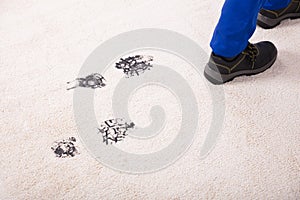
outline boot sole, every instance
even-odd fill
[[[252,70],[245,70],[236,72],[229,74],[221,74],[211,69],[208,65],[208,64],[205,66],[204,75],[208,81],[209,80],[212,83],[216,85],[224,84],[225,83],[233,80],[234,78],[245,75],[248,76],[255,75],[263,72],[272,66],[275,62],[277,57],[277,53],[276,52],[276,56],[268,63],[264,66],[260,68]]]
[[[265,16],[259,13],[258,15],[257,24],[259,26],[265,29],[270,29],[275,27],[279,25],[281,22],[282,21],[286,19],[296,19],[300,18],[300,13],[290,13],[282,16],[276,19],[273,19]]]

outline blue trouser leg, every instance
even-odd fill
[[[226,0],[222,9],[221,16],[217,25],[214,32],[210,45],[214,53],[220,56],[226,57],[230,58],[235,56],[242,52],[246,47],[250,38],[253,34],[256,28],[257,16],[261,8],[272,10],[280,9],[285,7],[289,4],[291,0]]]
[[[292,0],[267,0],[264,4],[262,8],[269,10],[276,10],[284,8],[288,6],[291,1]]]

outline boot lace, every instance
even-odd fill
[[[253,66],[256,60],[256,58],[258,54],[258,50],[256,46],[250,43],[249,43],[246,49],[243,53],[244,54],[248,55],[252,63],[252,67]]]

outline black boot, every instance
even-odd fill
[[[257,25],[258,25],[263,28],[268,29],[273,28],[280,24],[280,22],[286,19],[293,19],[300,18],[300,0],[292,0],[290,4],[285,8],[278,10],[268,10],[262,9],[259,14],[258,16]]]
[[[271,67],[274,63],[276,59],[277,55],[277,50],[273,43],[266,41],[265,42],[261,42],[254,44],[249,43],[245,50],[232,60],[228,60],[212,53],[209,61],[204,70],[204,75],[208,80],[214,84],[221,84],[232,80],[236,77],[244,75],[254,75],[262,72]]]

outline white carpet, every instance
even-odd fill
[[[279,51],[278,60],[272,68],[264,73],[253,77],[242,77],[224,85],[226,110],[223,129],[212,152],[204,159],[198,158],[205,133],[199,131],[194,139],[192,146],[179,160],[169,167],[154,173],[138,175],[122,173],[103,166],[91,156],[80,142],[78,143],[80,154],[72,158],[56,158],[51,148],[54,141],[68,138],[72,136],[78,138],[78,133],[73,114],[73,91],[66,91],[66,82],[74,79],[85,60],[96,47],[108,39],[120,33],[141,28],[161,28],[176,31],[194,40],[209,54],[209,43],[214,27],[217,22],[223,1],[195,0],[182,1],[132,0],[68,0],[64,1],[44,0],[1,0],[0,5],[0,92],[1,96],[0,157],[0,199],[231,199],[300,199],[300,81],[299,50],[300,20],[286,21],[274,30],[263,30],[258,28],[251,41],[269,40],[275,43]],[[211,115],[207,91],[200,91],[194,86],[195,93],[203,96],[197,96],[198,106],[202,108],[200,126],[205,131]],[[172,106],[173,102],[164,100],[167,96],[153,94],[153,99]],[[138,123],[149,123],[147,116],[134,117]],[[143,151],[144,144],[135,148]],[[130,104],[133,111],[136,105]],[[136,100],[140,105],[143,100]],[[187,71],[185,75],[191,77]],[[190,79],[192,83],[198,81]],[[174,61],[177,67],[179,62]]]

